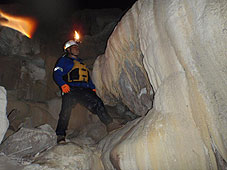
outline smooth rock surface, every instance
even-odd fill
[[[114,136],[108,136],[100,147],[104,149],[102,157],[105,169],[119,169],[123,170],[134,169],[155,169],[164,170],[168,169],[203,170],[220,169],[219,162],[223,162],[221,169],[226,168],[227,156],[227,73],[226,69],[227,63],[227,38],[226,34],[227,6],[227,0],[211,1],[207,0],[199,1],[194,0],[190,1],[166,0],[162,1],[152,0],[139,0],[134,5],[125,15],[115,29],[110,38],[105,53],[96,60],[93,73],[98,93],[105,102],[112,102],[127,94],[122,101],[131,109],[129,102],[135,104],[135,96],[136,90],[132,87],[148,87],[146,86],[133,86],[135,81],[139,81],[146,85],[151,84],[155,94],[152,108],[142,120],[127,130],[118,131]],[[122,87],[120,74],[130,75],[130,72],[122,72],[122,66],[127,71],[127,60],[132,69],[136,74],[134,62],[138,64],[138,56],[140,56],[149,79],[139,79],[135,76],[124,76]],[[146,88],[146,102],[152,99],[152,93]],[[139,108],[140,114],[144,115],[143,109]],[[145,104],[139,100],[138,105]],[[122,91],[123,86],[128,88]]]
[[[6,94],[7,96],[5,88],[1,86],[0,87],[0,145],[2,141],[7,130],[9,125],[9,120],[8,122],[6,111],[7,100],[6,96]]]

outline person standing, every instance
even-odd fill
[[[79,54],[79,45],[75,40],[70,40],[65,43],[64,48],[65,54],[61,57],[57,61],[54,69],[53,76],[56,83],[60,88],[62,92],[62,104],[57,126],[56,131],[57,138],[57,142],[65,141],[66,132],[70,117],[72,108],[78,103],[79,103],[86,107],[89,111],[98,116],[102,123],[106,124],[107,131],[111,131],[115,129],[120,127],[120,124],[114,123],[112,118],[107,112],[102,101],[96,94],[95,86],[92,81],[89,75],[89,71],[86,66],[78,56]]]

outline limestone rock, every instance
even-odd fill
[[[108,45],[104,55],[100,56],[95,62],[93,74],[98,93],[106,103],[114,103],[116,99],[120,99],[131,109],[144,115],[144,111],[148,109],[147,101],[152,101],[149,83],[151,84],[155,95],[152,109],[136,124],[132,124],[128,129],[124,128],[108,137],[99,145],[103,152],[102,158],[105,169],[119,169],[123,170],[134,169],[157,169],[161,170],[170,169],[180,170],[184,169],[191,170],[197,169],[201,170],[222,169],[227,168],[218,166],[226,166],[227,158],[227,73],[226,69],[227,63],[226,50],[227,38],[226,34],[227,6],[227,1],[182,1],[172,0],[168,1],[144,0],[139,0],[134,5],[125,15],[115,29],[108,41]],[[149,76],[137,76],[137,66],[142,73]],[[139,97],[145,87],[145,99]],[[139,104],[138,110],[134,105]]]
[[[132,144],[138,140],[140,140],[143,135],[140,130],[139,132],[138,130],[138,126],[137,125],[139,124],[142,118],[137,119],[127,123],[124,127],[119,130],[111,132],[111,133],[98,143],[98,147],[97,148],[102,151],[102,155],[101,158],[104,168],[105,169],[112,170],[116,169],[116,167],[120,169],[138,169],[136,164],[132,162],[136,161],[137,163],[137,159],[135,153],[135,149],[137,148],[130,148],[131,144]],[[116,153],[112,151],[119,145],[117,144],[126,143],[128,142],[129,148],[122,149],[120,153],[114,154]],[[128,161],[128,166],[122,167],[119,164],[124,160]],[[126,138],[128,133],[129,134],[135,134],[136,135],[132,135],[131,141],[129,141],[133,143],[130,143]],[[142,126],[140,125],[139,127],[144,128],[145,129],[143,125]],[[138,150],[138,152],[143,152],[142,150]],[[139,161],[144,158],[141,157]],[[147,147],[143,149],[147,150]],[[140,137],[139,133],[140,134],[142,135]],[[141,145],[143,145],[142,142]],[[138,134],[138,139],[137,137]]]
[[[7,27],[4,27],[0,26],[0,54],[7,56],[12,56],[14,55],[19,56],[23,56],[25,57],[37,54],[41,53],[40,52],[40,47],[38,42],[34,40],[28,38],[19,32]]]
[[[45,79],[46,77],[45,64],[43,59],[40,55],[40,45],[38,41],[33,39],[28,38],[19,32],[15,30],[5,27],[0,26],[0,70],[1,84],[8,90],[14,91],[14,95],[21,99],[42,101],[46,99],[47,83]]]
[[[129,110],[128,107],[120,102],[119,101],[116,105],[112,106],[107,105],[105,106],[108,112],[111,116],[113,118],[119,122],[120,124],[124,124],[139,117],[139,116]]]
[[[130,25],[127,25],[127,28],[118,31],[114,31],[109,40],[108,41],[108,47],[104,55],[99,56],[95,62],[93,68],[92,76],[97,89],[97,94],[101,97],[105,104],[110,105],[116,105],[119,101],[125,104],[130,110],[136,114],[141,115],[145,115],[152,106],[153,96],[153,92],[151,84],[149,83],[147,75],[142,62],[142,54],[138,47],[138,40],[134,38],[133,32],[127,31],[130,29]],[[127,40],[122,40],[125,46],[119,46],[121,39],[119,34],[123,34],[131,37]],[[113,40],[111,40],[111,37],[115,37]],[[120,50],[122,53],[118,54]],[[122,28],[119,26],[118,29]],[[117,47],[114,46],[116,43]],[[137,28],[132,28],[133,29]]]
[[[4,153],[6,155],[12,157],[18,158],[23,158],[27,157],[28,158],[33,156],[38,153],[55,145],[57,140],[56,137],[55,132],[50,126],[46,124],[39,127],[35,129],[21,128],[19,131],[12,135],[7,138],[0,146],[0,151]]]
[[[53,98],[50,100],[49,100],[46,102],[47,104],[48,109],[52,116],[57,120],[61,109],[61,106],[62,102],[61,104],[62,100],[61,97],[59,97],[55,98],[57,97]]]
[[[0,169],[3,170],[22,170],[23,168],[23,166],[19,164],[16,160],[13,160],[1,153],[0,156]]]
[[[0,145],[8,128],[9,124],[9,122],[7,118],[6,111],[7,100],[6,97],[6,91],[4,87],[0,86]]]
[[[44,124],[48,124],[54,129],[56,128],[57,122],[57,118],[54,117],[52,113],[52,112],[51,108],[50,110],[47,103],[23,101],[17,100],[10,98],[11,99],[8,98],[7,112],[9,113],[8,117],[10,125],[10,128],[15,131],[22,127],[29,128],[34,128],[40,126]]]
[[[79,136],[89,137],[95,141],[96,143],[100,141],[101,139],[107,135],[106,129],[105,125],[98,120],[97,122],[93,123],[91,123],[86,126],[79,132]]]
[[[41,57],[37,56],[31,56],[27,58],[25,58],[21,56],[0,56],[0,73],[2,84],[2,85],[6,87],[6,88],[8,92],[10,90],[9,94],[15,96],[20,99],[33,100],[38,101],[42,101],[47,98],[46,97],[47,86],[46,85],[46,74],[44,61]]]
[[[116,105],[119,101],[125,104],[130,110],[136,114],[141,115],[145,115],[152,106],[153,96],[153,91],[146,72],[143,66],[142,59],[143,61],[143,55],[140,49],[139,44],[139,40],[136,34],[138,28],[137,24],[130,23],[130,21],[137,20],[137,13],[130,15],[126,14],[125,19],[126,17],[129,19],[118,23],[113,32],[108,40],[107,47],[104,55],[100,55],[96,60],[93,66],[92,76],[97,89],[97,94],[101,97],[105,104],[112,105],[110,106]]]
[[[24,170],[53,170],[53,169],[58,170],[66,169],[69,170],[104,170],[104,169],[99,158],[99,153],[97,153],[90,148],[85,146],[81,146],[73,143],[66,143],[68,144],[61,145],[57,145],[38,157],[32,165],[29,165],[24,168]]]

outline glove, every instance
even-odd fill
[[[70,88],[69,85],[65,84],[61,86],[62,91],[63,93],[67,93],[70,92]]]

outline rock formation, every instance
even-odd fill
[[[27,159],[31,158],[37,154],[38,153],[51,147],[55,145],[56,143],[57,138],[55,132],[50,126],[46,124],[34,129],[22,128],[17,132],[10,136],[4,141],[0,147],[0,152],[5,154],[6,155],[14,158],[17,159],[27,158]]]
[[[101,162],[99,158],[100,154],[95,152],[94,153],[95,148],[92,148],[85,145],[83,146],[78,145],[71,143],[69,143],[65,145],[58,145],[50,149],[50,150],[43,154],[41,158],[36,160],[32,165],[29,165],[24,168],[24,170],[49,170],[53,169],[60,170],[66,169],[73,170],[89,170],[93,169],[100,170],[104,170]],[[87,141],[82,141],[85,142]]]
[[[7,118],[6,111],[7,100],[6,97],[6,92],[5,88],[0,86],[0,145],[8,128],[9,124],[9,122]]]
[[[104,150],[102,158],[105,169],[119,169],[123,170],[134,169],[185,169],[189,170],[200,169],[219,169],[221,164],[226,166],[227,156],[227,71],[227,50],[227,38],[226,33],[227,1],[181,1],[173,0],[169,1],[139,0],[125,15],[115,29],[108,41],[108,45],[104,55],[99,57],[94,64],[93,76],[100,96],[107,103],[113,103],[114,99],[121,99],[130,109],[134,110],[136,114],[143,115],[150,106],[152,93],[149,83],[154,89],[154,101],[153,108],[142,118],[133,123],[128,130],[124,129],[108,137],[100,143],[100,148]],[[145,77],[143,73],[147,73],[149,80]],[[136,77],[139,69],[140,76]]]
[[[107,40],[122,13],[121,9],[106,9],[100,10],[86,10],[76,11],[71,17],[63,18],[59,18],[58,25],[52,34],[50,34],[51,30],[44,30],[42,23],[32,39],[30,39],[19,32],[9,28],[0,26],[0,85],[5,87],[7,91],[7,110],[10,126],[6,137],[22,127],[30,128],[39,126],[43,124],[49,124],[55,130],[61,106],[60,90],[53,80],[53,69],[57,60],[63,53],[63,45],[66,40],[73,38],[74,26],[76,24],[78,31],[83,30],[81,33],[83,41],[80,47],[81,51],[81,57],[91,70],[96,57],[104,52]],[[83,108],[77,105],[72,112],[72,120],[69,129],[80,129],[89,122],[91,123],[95,123],[94,115]]]
[[[199,1],[193,0],[189,1],[171,0],[138,0],[116,26],[108,41],[105,53],[97,58],[94,64],[92,76],[97,89],[97,93],[107,105],[113,107],[121,105],[126,107],[127,111],[135,113],[139,118],[127,123],[121,128],[105,136],[98,136],[89,137],[88,131],[97,127],[92,125],[88,126],[85,135],[72,139],[65,145],[58,145],[43,153],[30,165],[24,167],[24,169],[61,169],[66,168],[70,169],[115,170],[148,170],[153,169],[164,170],[168,169],[179,170],[215,170],[227,168],[227,71],[227,47],[227,1],[223,0],[217,1],[205,0]],[[38,104],[51,112],[55,112],[52,103],[58,103],[58,99],[53,99]],[[47,57],[45,61],[54,61]],[[93,140],[99,140],[98,144]],[[55,113],[51,114],[55,118]],[[101,130],[94,133],[98,134]]]

